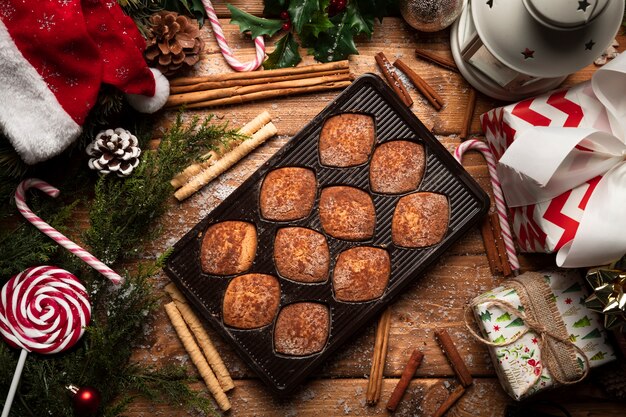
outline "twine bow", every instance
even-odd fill
[[[540,354],[542,358],[540,365],[541,372],[544,364],[554,380],[563,385],[569,385],[577,383],[585,379],[588,374],[590,366],[589,361],[585,353],[568,338],[567,331],[555,304],[552,300],[552,292],[544,280],[542,274],[536,273],[526,273],[521,276],[507,281],[506,287],[516,291],[526,311],[520,311],[510,303],[502,300],[476,298],[465,309],[465,324],[471,335],[480,342],[486,345],[494,347],[501,347],[511,345],[531,331],[538,335]],[[517,316],[522,319],[525,325],[525,329],[506,342],[496,343],[484,338],[473,329],[467,314],[480,305],[488,306],[497,306],[509,314]],[[522,396],[526,394],[540,379],[542,372],[535,374],[535,380],[523,391]],[[582,370],[579,365],[575,353],[579,354],[583,358],[584,366]]]

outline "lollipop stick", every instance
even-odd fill
[[[22,348],[10,387],[4,406],[1,417],[8,417],[10,410],[17,388],[26,359],[28,351]]]

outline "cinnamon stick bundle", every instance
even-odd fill
[[[292,80],[266,83],[243,86],[239,86],[210,90],[171,95],[167,101],[165,107],[168,108],[202,102],[206,102],[219,99],[233,97],[274,90],[286,90],[295,87],[303,87],[314,86],[352,80],[351,74],[347,73],[343,73],[336,75],[322,76],[298,80]]]
[[[453,71],[458,72],[458,68],[454,62],[446,58],[430,52],[417,48],[415,52],[417,56],[426,60],[432,63],[434,63],[442,67]]]
[[[389,333],[391,321],[391,309],[387,308],[383,313],[380,318],[377,325],[373,356],[366,394],[366,401],[368,405],[375,405],[380,399],[382,384],[383,374],[387,352]]]
[[[443,351],[450,363],[458,379],[463,387],[467,387],[472,384],[473,380],[471,374],[465,364],[446,329],[442,329],[434,332],[435,336],[439,343]]]
[[[411,98],[404,85],[399,77],[395,72],[391,70],[391,65],[386,57],[383,52],[378,52],[375,56],[376,63],[377,63],[383,75],[396,94],[405,105],[405,106],[409,107],[413,104],[413,100]]]
[[[411,81],[420,92],[431,104],[434,108],[438,111],[443,107],[445,103],[439,94],[421,77],[406,64],[398,58],[393,65],[402,71]]]
[[[170,81],[170,86],[176,86],[189,85],[207,82],[226,81],[230,80],[253,79],[290,75],[311,73],[323,71],[334,71],[349,68],[349,61],[340,61],[321,64],[271,70],[227,73],[196,77],[181,77]]]

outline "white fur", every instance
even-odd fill
[[[62,107],[44,80],[18,49],[10,36],[4,23],[0,20],[0,127],[23,160],[29,164],[34,164],[50,158],[60,153],[80,135],[81,128]]]
[[[126,96],[131,106],[142,113],[154,113],[164,106],[169,96],[170,89],[169,82],[167,79],[158,69],[150,68],[155,80],[155,94],[151,97],[143,95],[127,94]]]

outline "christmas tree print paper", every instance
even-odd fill
[[[585,288],[579,275],[574,271],[561,271],[557,273],[545,273],[544,278],[552,290],[554,301],[565,325],[570,340],[583,351],[592,368],[616,359],[614,351],[608,343],[601,316],[585,307],[584,301],[587,296]],[[509,395],[516,400],[520,400],[542,390],[558,385],[551,377],[550,372],[542,365],[539,343],[539,335],[530,331],[514,343],[500,347],[489,347],[496,371],[502,385]],[[480,303],[474,310],[474,315],[484,337],[495,343],[505,343],[526,329],[523,319],[496,306]],[[476,298],[486,303],[491,299],[502,300],[512,305],[519,311],[524,311],[525,306],[521,305],[519,295],[505,284]],[[578,366],[584,367],[584,360],[577,354]]]

